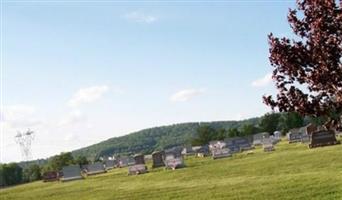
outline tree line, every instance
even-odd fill
[[[277,113],[273,112],[266,114],[260,119],[258,123],[254,124],[250,123],[246,123],[241,126],[237,128],[236,127],[227,129],[221,128],[215,128],[209,125],[205,125],[198,127],[196,137],[192,139],[191,144],[195,146],[208,144],[210,141],[217,140],[222,140],[226,138],[237,137],[243,137],[250,136],[257,133],[263,132],[267,132],[272,134],[276,131],[281,131],[284,135],[291,129],[301,127],[305,124],[310,122],[319,123],[319,119],[304,118],[299,114],[294,112],[284,113]]]
[[[54,156],[48,160],[48,162],[42,165],[34,163],[18,163],[0,164],[0,187],[4,187],[24,183],[32,182],[37,180],[41,180],[44,173],[50,171],[60,171],[65,166],[76,164],[80,165],[85,165],[90,162],[87,158],[83,156],[79,156],[75,159],[71,152],[63,153],[59,155]]]

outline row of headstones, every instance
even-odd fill
[[[289,143],[296,143],[300,142],[303,143],[308,144],[309,148],[313,148],[323,146],[333,145],[340,144],[340,142],[336,139],[336,135],[337,137],[339,133],[332,130],[328,130],[321,126],[322,127],[317,127],[311,124],[308,125],[304,127],[290,130],[287,134],[287,136]]]
[[[239,137],[229,138],[222,141],[211,141],[209,144],[210,151],[213,158],[214,159],[223,158],[232,156],[232,154],[241,152],[254,149],[255,148],[254,146],[262,145],[265,152],[273,151],[275,150],[274,145],[281,141],[281,137],[280,132],[276,132],[273,136],[268,133],[261,133],[253,135],[254,136],[250,138],[244,137]]]
[[[106,160],[103,164],[102,162],[98,162],[91,164],[81,166],[77,165],[64,166],[60,172],[54,171],[47,172],[43,174],[43,182],[62,180],[60,181],[65,181],[83,179],[84,175],[89,176],[97,174],[105,173],[109,170],[119,167],[125,167],[129,166],[129,174],[145,173],[148,170],[145,166],[144,155],[137,155],[133,157],[135,158],[129,157],[122,157],[115,160]]]
[[[88,176],[98,174],[105,173],[109,170],[118,167],[128,167],[128,175],[136,175],[146,173],[148,172],[147,166],[145,164],[145,159],[144,155],[140,154],[133,157],[123,157],[113,160],[106,160],[104,164],[100,162],[98,162],[80,167],[79,165],[75,165],[67,166],[63,167],[61,172],[52,171],[44,173],[43,178],[44,182],[55,181],[59,180],[64,181],[78,180],[84,178],[83,174],[86,174]],[[176,169],[185,166],[183,158],[181,154],[181,150],[178,146],[164,151],[160,151],[152,153],[152,159],[153,161],[152,168],[162,167],[163,166],[167,169]]]

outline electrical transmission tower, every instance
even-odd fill
[[[29,129],[25,132],[19,132],[18,130],[16,137],[15,135],[15,140],[17,144],[19,144],[21,151],[23,161],[28,161],[32,159],[31,144],[34,139],[34,132]]]

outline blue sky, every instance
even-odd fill
[[[2,22],[3,104],[1,111],[2,141],[1,162],[17,161],[21,160],[20,151],[13,138],[18,130],[23,131],[30,128],[36,132],[36,137],[32,144],[33,158],[44,158],[64,151],[68,151],[104,140],[108,138],[122,135],[145,128],[176,123],[198,121],[233,120],[259,116],[270,110],[262,104],[262,95],[275,93],[269,74],[272,69],[268,60],[267,34],[271,32],[279,36],[292,36],[286,17],[289,7],[294,7],[294,1],[217,1],[213,3],[202,1],[188,1],[130,2],[118,1],[94,3],[88,2],[49,2],[4,1],[3,5]]]

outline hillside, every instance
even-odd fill
[[[225,121],[193,123],[185,123],[158,127],[146,129],[133,133],[124,136],[112,138],[107,140],[72,152],[75,157],[81,155],[92,159],[99,156],[118,154],[150,153],[156,150],[189,143],[191,139],[195,136],[197,128],[201,125],[208,125],[215,128],[220,129],[238,128],[247,123],[255,125],[259,122],[259,118],[254,118],[241,121]]]
[[[288,144],[285,140],[276,146],[276,151],[267,154],[259,148],[254,150],[254,154],[239,153],[228,159],[214,160],[210,158],[186,158],[186,168],[170,171],[166,171],[161,168],[150,170],[150,173],[137,176],[127,176],[127,168],[115,169],[105,174],[89,177],[83,180],[64,183],[57,182],[53,183],[44,183],[40,181],[28,184],[0,190],[1,199],[51,200],[94,199],[101,200],[124,199],[253,199],[257,200],[274,199],[304,199],[319,200],[342,199],[342,145],[338,145],[313,149],[308,149],[306,145],[300,144]]]

